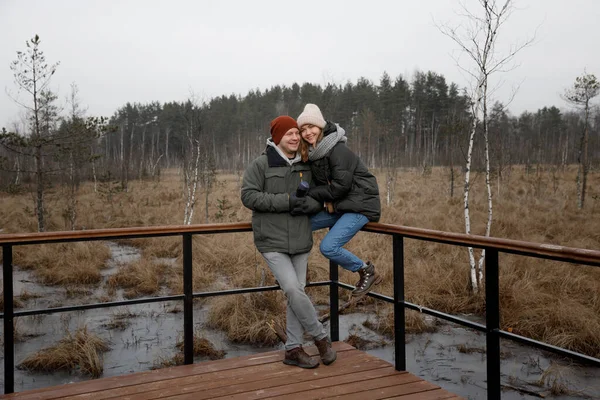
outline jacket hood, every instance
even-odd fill
[[[285,163],[292,165],[301,161],[301,156],[299,152],[296,152],[296,156],[292,159],[289,159],[282,151],[272,140],[272,138],[268,138],[266,143],[267,145],[265,152],[268,158],[270,166],[280,165],[285,165]],[[281,161],[277,160],[277,156],[281,157]]]

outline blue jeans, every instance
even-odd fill
[[[310,218],[313,231],[328,227],[331,228],[322,241],[320,245],[320,251],[325,257],[339,265],[343,268],[352,272],[358,271],[365,263],[355,255],[349,251],[343,248],[368,221],[367,217],[361,214],[355,213],[333,213],[331,214],[326,211],[322,211]]]

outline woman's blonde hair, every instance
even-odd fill
[[[307,162],[309,158],[309,148],[310,144],[301,136],[300,147],[300,152],[301,158],[303,162]],[[318,138],[316,143],[319,143],[323,138],[323,129],[319,127],[320,131]],[[317,125],[308,124],[309,128]],[[299,132],[302,132],[301,128]]]

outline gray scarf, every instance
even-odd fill
[[[336,124],[337,130],[323,137],[323,139],[319,142],[318,142],[316,147],[311,147],[309,150],[309,161],[314,161],[326,157],[336,144],[340,142],[345,143],[347,140],[344,129]]]

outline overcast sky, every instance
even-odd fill
[[[39,33],[47,62],[61,62],[51,84],[63,103],[73,81],[79,86],[81,102],[88,107],[88,114],[109,116],[125,102],[184,101],[192,92],[206,100],[214,96],[233,93],[245,95],[250,89],[309,82],[321,84],[355,82],[361,75],[377,83],[385,70],[393,77],[400,74],[409,79],[415,70],[431,70],[444,75],[448,81],[467,87],[468,81],[457,67],[452,55],[458,55],[456,45],[440,33],[434,22],[456,24],[461,22],[459,1],[455,0],[308,0],[298,1],[86,0],[0,0],[0,126],[8,126],[19,118],[20,109],[5,92],[17,93],[9,65],[19,50],[25,50],[25,41]],[[509,108],[514,114],[548,105],[566,106],[559,96],[584,71],[600,75],[599,29],[600,0],[516,0],[517,9],[500,33],[499,52],[536,34],[536,42],[517,56],[518,68],[500,76],[504,84],[494,93],[497,100],[506,102],[514,85],[521,86]],[[477,0],[465,0],[467,5],[476,7]]]

